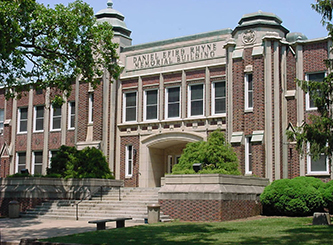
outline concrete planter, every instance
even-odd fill
[[[161,207],[161,211],[175,219],[187,221],[215,221],[228,220],[247,217],[261,214],[261,205],[259,201],[260,195],[269,183],[268,179],[250,177],[246,176],[238,176],[215,174],[196,174],[194,175],[169,175],[165,177],[165,183],[159,192],[159,200]]]

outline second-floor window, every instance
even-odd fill
[[[90,93],[89,96],[88,114],[88,123],[93,123],[93,119],[94,105],[94,94],[92,93]]]
[[[124,93],[124,121],[127,122],[136,121],[137,119],[136,113],[137,109],[137,101],[136,96],[137,98],[137,93],[135,92],[130,92],[128,93]]]
[[[21,133],[25,133],[27,132],[27,128],[28,112],[28,108],[19,108],[18,111],[18,132]]]
[[[173,87],[171,88],[167,88],[166,91],[166,118],[179,118],[180,116],[180,87]]]
[[[245,74],[245,106],[245,110],[253,110],[253,76],[250,72],[249,74]]]
[[[75,102],[73,101],[71,102],[69,102],[68,107],[68,129],[74,129],[75,127]]]
[[[56,107],[52,106],[51,109],[51,130],[52,130],[56,131],[61,129],[61,107]]]
[[[147,90],[146,92],[145,90],[145,95],[144,102],[145,106],[144,115],[145,120],[153,120],[158,119],[158,90]]]
[[[325,77],[325,72],[321,72],[317,73],[307,74],[306,79],[307,81],[311,81],[322,82]],[[318,108],[315,106],[315,102],[311,97],[311,92],[306,94],[306,109],[309,110],[315,110]]]
[[[44,127],[44,105],[40,106],[36,106],[35,108],[34,121],[34,132],[43,131]]]
[[[199,84],[195,85],[190,85],[189,88],[189,116],[203,116],[204,114],[204,85],[202,84]]]
[[[222,114],[226,113],[226,85],[225,81],[220,81],[222,82],[217,82],[213,83],[212,96],[212,114],[214,115],[218,114]]]
[[[0,109],[0,134],[4,133],[3,132],[4,126],[4,109]]]

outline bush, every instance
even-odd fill
[[[59,150],[55,156],[51,160],[51,168],[48,168],[47,171],[48,176],[54,177],[59,176],[63,178],[101,178],[112,179],[114,178],[110,170],[107,162],[101,151],[93,147],[92,148],[88,147],[80,151],[75,148],[76,147],[61,146]]]
[[[325,184],[319,179],[312,177],[297,177],[293,179],[283,179],[277,180],[273,182],[265,188],[264,192],[261,194],[260,199],[264,209],[264,214],[269,215],[305,216],[310,215],[317,211],[323,211],[324,207],[326,206],[326,202],[324,197],[325,189]]]
[[[240,171],[238,169],[238,160],[236,155],[230,145],[226,141],[224,135],[221,131],[213,131],[209,136],[207,142],[203,141],[188,143],[181,156],[178,164],[174,165],[172,172],[174,174],[196,174],[192,167],[194,163],[202,163],[202,170],[197,173],[215,173],[235,175],[240,175]]]

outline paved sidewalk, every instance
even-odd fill
[[[18,219],[1,218],[0,221],[0,226],[1,238],[0,242],[15,242],[19,243],[21,239],[28,239],[34,238],[38,239],[54,237],[86,232],[96,230],[96,224],[88,224],[88,220],[78,220],[80,221],[73,220],[45,219],[17,218]],[[141,223],[136,223],[132,221],[126,221],[125,226],[127,227],[137,225],[141,225]],[[106,229],[115,228],[116,226],[115,222],[110,222],[105,225],[107,225]]]

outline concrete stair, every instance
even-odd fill
[[[110,217],[131,217],[136,222],[144,222],[145,218],[147,218],[147,205],[158,203],[158,194],[159,188],[122,188],[120,189],[113,189],[103,190],[103,194],[97,193],[89,200],[80,201],[68,200],[58,200],[45,202],[33,209],[21,213],[22,217],[50,218],[59,219],[76,219],[76,214],[79,220],[83,220],[102,219]],[[170,221],[169,217],[161,213],[161,222]],[[78,205],[78,212],[76,208]],[[80,203],[76,205],[79,201]]]

